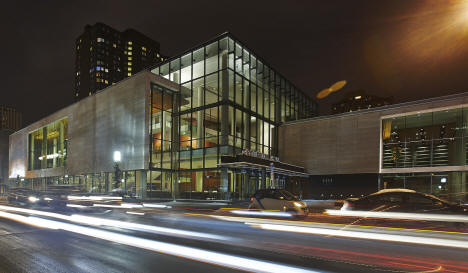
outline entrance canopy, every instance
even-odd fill
[[[219,167],[227,167],[233,169],[238,169],[247,171],[250,170],[264,170],[267,172],[273,172],[279,175],[290,176],[307,177],[310,175],[306,173],[305,168],[274,160],[267,158],[262,158],[243,154],[239,154],[235,156],[221,156],[221,164],[218,164]]]

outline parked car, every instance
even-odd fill
[[[438,213],[443,214],[447,213],[468,214],[468,209],[467,207],[444,200],[429,194],[426,194],[407,189],[385,189],[361,198],[350,198],[345,200],[341,210],[372,211],[401,212],[426,213]]]
[[[287,191],[283,189],[264,189],[260,190],[257,190],[250,200],[249,209],[276,210],[291,212],[298,216],[306,216],[308,213],[308,209],[306,204],[297,197]]]

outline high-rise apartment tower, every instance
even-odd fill
[[[120,32],[102,23],[97,23],[93,25],[86,25],[83,32],[76,40],[75,81],[75,99],[79,100],[140,71],[145,68],[153,66],[165,59],[160,53],[160,44],[135,30],[131,29]]]

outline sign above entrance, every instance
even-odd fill
[[[269,160],[279,162],[279,157],[267,155],[268,154],[258,153],[260,152],[244,149],[246,150],[242,150],[241,154],[243,155],[247,155],[248,156],[260,158]]]

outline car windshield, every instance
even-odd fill
[[[295,196],[291,193],[285,190],[280,190],[280,193],[283,194],[286,200],[297,200],[296,196]]]

